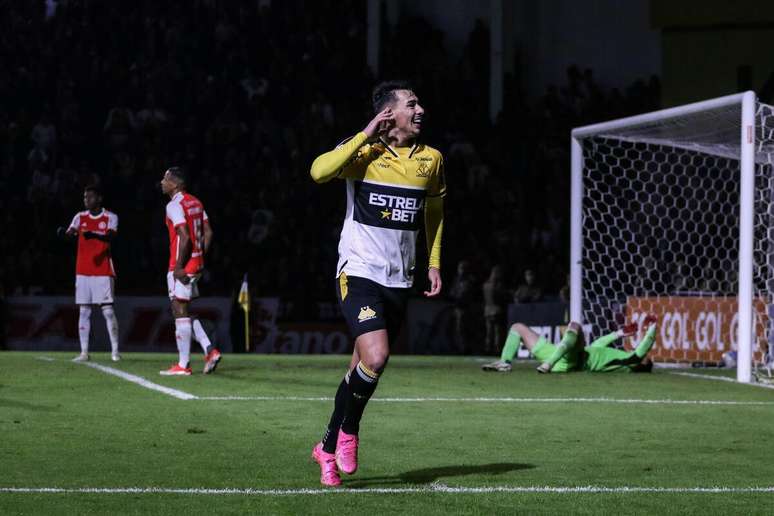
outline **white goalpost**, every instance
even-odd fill
[[[594,335],[609,331],[623,322],[640,322],[648,312],[659,317],[659,334],[652,354],[657,362],[720,363],[727,352],[736,351],[737,381],[751,382],[753,361],[762,362],[774,341],[769,321],[774,313],[774,200],[774,107],[758,102],[753,91],[574,129],[571,136],[571,249],[570,318],[591,326]]]

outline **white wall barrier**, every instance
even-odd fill
[[[78,333],[79,310],[72,297],[26,296],[8,298],[8,326],[6,330],[6,347],[12,350],[31,350],[74,351],[79,350]],[[170,311],[168,298],[159,297],[117,297],[114,305],[119,326],[121,351],[157,351],[172,352],[176,351],[173,320]],[[232,299],[223,297],[209,297],[196,300],[190,311],[199,318],[212,341],[224,351],[231,351],[230,324]],[[90,351],[110,351],[109,340],[101,311],[97,307],[92,311]]]

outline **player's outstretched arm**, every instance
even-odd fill
[[[600,348],[604,348],[609,346],[612,344],[622,336],[624,336],[620,333],[621,329],[617,331],[600,337],[592,342],[589,347]]]
[[[649,352],[655,342],[655,338],[657,325],[657,318],[653,315],[648,315],[643,322],[648,328],[644,337],[636,346],[635,353],[639,358],[644,358]]]
[[[394,122],[394,116],[389,107],[375,116],[364,129],[353,137],[336,148],[317,157],[311,167],[310,174],[316,183],[324,183],[338,176],[342,168],[347,165],[363,144],[389,129],[390,125]]]

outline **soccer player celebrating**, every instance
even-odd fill
[[[647,356],[655,341],[656,324],[657,320],[654,315],[649,315],[642,321],[647,330],[645,335],[632,352],[608,347],[620,338],[634,335],[638,329],[636,323],[626,325],[616,331],[595,340],[591,345],[584,347],[578,345],[583,341],[578,336],[581,328],[580,324],[573,322],[569,324],[560,343],[555,346],[523,324],[517,323],[511,326],[500,360],[481,366],[484,371],[511,372],[511,363],[522,343],[542,364],[536,369],[542,373],[560,373],[581,370],[592,372],[611,372],[615,371],[634,372],[651,372],[653,363]]]
[[[180,167],[172,167],[166,171],[160,184],[163,193],[171,198],[166,207],[166,220],[170,242],[170,256],[167,283],[172,312],[175,319],[175,332],[179,356],[178,362],[166,370],[160,371],[161,376],[188,376],[192,374],[190,366],[190,347],[193,333],[200,344],[205,354],[204,375],[213,372],[221,359],[221,353],[211,343],[197,318],[192,321],[189,315],[188,306],[191,300],[199,296],[197,284],[204,267],[204,256],[209,248],[213,233],[206,213],[200,200],[186,191],[185,175]]]
[[[411,87],[402,81],[382,82],[374,89],[372,99],[375,116],[364,129],[331,151],[321,155],[312,163],[311,176],[319,184],[337,178],[346,179],[347,209],[339,243],[339,260],[336,274],[338,299],[355,344],[349,368],[336,393],[334,409],[322,441],[313,448],[313,457],[321,467],[321,483],[330,486],[341,485],[339,471],[349,474],[356,472],[360,421],[365,408],[388,361],[390,345],[396,339],[403,319],[408,292],[414,279],[416,237],[423,217],[429,256],[428,279],[431,287],[424,295],[433,298],[441,292],[440,257],[445,186],[442,154],[418,141],[425,113]]]
[[[58,228],[57,233],[62,237],[78,239],[76,266],[76,304],[80,306],[79,326],[78,324],[81,353],[73,360],[78,362],[89,361],[90,319],[93,305],[100,306],[107,328],[111,344],[111,357],[113,361],[119,361],[120,357],[118,348],[119,342],[118,325],[113,306],[114,300],[114,283],[115,273],[111,256],[111,242],[117,232],[118,222],[117,215],[103,208],[101,190],[96,186],[86,186],[83,198],[85,210],[76,214],[68,228]]]

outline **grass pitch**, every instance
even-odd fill
[[[162,377],[157,374],[175,360],[171,355],[128,354],[115,365],[106,354],[94,354],[94,362],[196,397],[186,400],[150,389],[98,369],[68,361],[74,354],[0,352],[0,514],[178,514],[182,513],[255,514],[505,514],[522,513],[625,514],[771,514],[774,498],[774,469],[770,451],[774,438],[774,390],[679,375],[663,370],[650,375],[600,374],[537,375],[532,363],[520,365],[510,374],[480,372],[480,362],[466,357],[393,357],[361,424],[360,470],[337,490],[319,486],[319,468],[310,459],[311,447],[319,440],[332,407],[332,397],[349,360],[343,356],[226,356],[215,375],[203,376],[198,356],[193,377]],[[698,491],[693,488],[721,488],[727,491]]]

